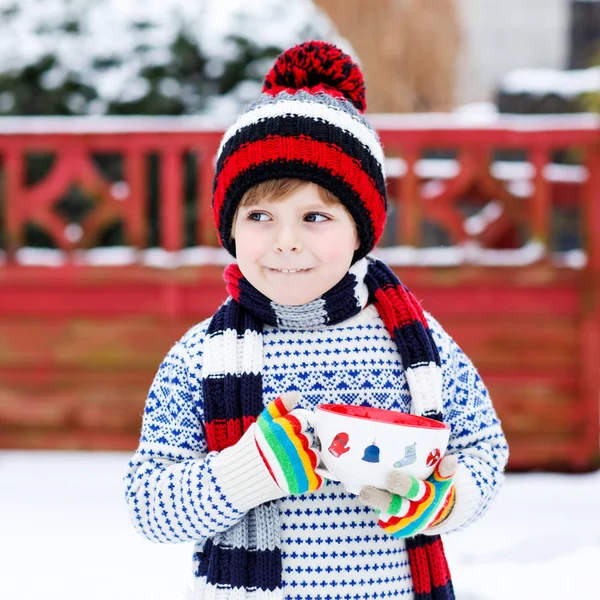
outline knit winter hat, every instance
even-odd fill
[[[269,179],[295,178],[315,183],[336,195],[351,215],[357,227],[360,245],[354,256],[355,261],[367,255],[379,240],[384,227],[387,204],[386,198],[383,150],[377,134],[362,114],[366,108],[364,79],[361,71],[351,58],[334,45],[319,41],[310,41],[289,49],[279,56],[265,80],[261,96],[225,133],[218,152],[213,192],[213,211],[220,242],[229,253],[235,256],[235,243],[231,238],[233,219],[240,200],[250,187]]]

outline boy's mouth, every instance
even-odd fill
[[[305,272],[306,272],[312,269],[309,268],[303,269],[286,269],[280,268],[282,269],[271,268],[267,267],[268,270],[275,272],[287,274],[293,274]]]

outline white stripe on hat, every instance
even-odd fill
[[[368,127],[344,111],[321,103],[296,100],[286,100],[262,105],[241,115],[237,121],[230,127],[224,135],[217,156],[217,161],[220,156],[225,144],[241,129],[256,123],[261,120],[285,116],[298,116],[311,118],[329,123],[345,131],[353,136],[366,147],[377,161],[385,178],[383,150],[377,138]]]

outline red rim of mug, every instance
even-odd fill
[[[320,404],[316,408],[327,412],[349,417],[397,425],[402,425],[419,428],[436,429],[449,429],[449,426],[441,422],[428,418],[396,411],[371,407],[350,405]]]

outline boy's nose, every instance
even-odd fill
[[[274,251],[280,253],[297,252],[301,252],[303,248],[299,238],[289,226],[279,231],[274,243]]]

